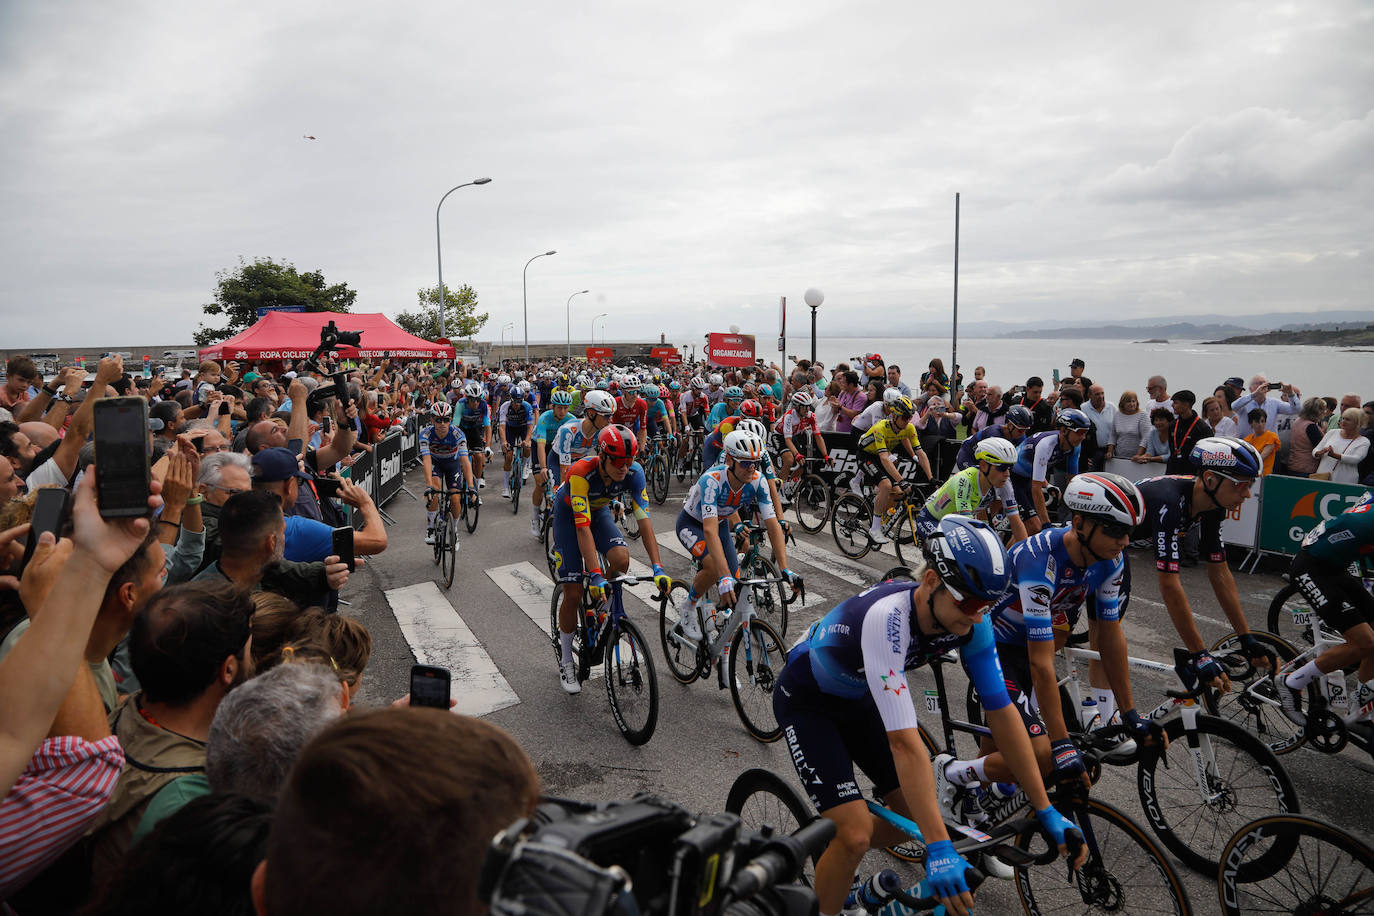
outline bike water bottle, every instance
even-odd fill
[[[1082,727],[1086,730],[1094,727],[1094,721],[1098,719],[1097,703],[1095,697],[1089,696],[1082,701],[1080,712],[1080,720]]]
[[[892,898],[892,894],[901,887],[900,877],[891,869],[884,869],[875,873],[851,893],[845,904],[847,910],[850,906],[861,905],[871,913],[876,911]]]

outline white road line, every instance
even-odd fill
[[[546,572],[527,561],[485,570],[488,576],[520,609],[536,627],[548,646],[550,619],[550,607],[554,590],[557,586],[547,578]],[[590,678],[602,676],[602,667],[596,666],[590,671]]]
[[[385,596],[418,664],[441,666],[450,669],[453,683],[452,695],[457,701],[455,712],[473,716],[481,716],[519,703],[520,699],[445,595],[433,581],[385,591]]]
[[[877,570],[843,556],[798,540],[788,548],[789,556],[793,554],[811,566],[852,584],[866,587],[876,581],[881,573]]]

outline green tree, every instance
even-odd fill
[[[328,285],[321,271],[299,272],[291,262],[277,262],[270,258],[258,258],[249,264],[241,256],[237,269],[216,272],[217,281],[214,301],[203,306],[205,315],[226,316],[229,323],[226,328],[200,327],[193,337],[197,346],[204,346],[218,342],[243,331],[258,320],[257,309],[263,307],[303,306],[305,312],[350,312],[358,293],[343,283]]]
[[[470,285],[465,284],[455,291],[444,285],[444,336],[452,339],[473,337],[485,325],[489,318],[488,313],[477,313],[477,295]],[[432,341],[440,336],[439,323],[439,286],[417,290],[419,310],[415,312],[403,312],[396,317],[396,323],[409,333]]]

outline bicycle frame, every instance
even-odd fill
[[[752,597],[752,586],[771,584],[774,580],[765,578],[739,580],[735,591],[736,599],[734,607],[727,611],[716,611],[727,615],[727,622],[719,631],[714,640],[706,640],[705,647],[709,658],[724,663],[724,653],[737,631],[757,616]],[[698,641],[674,633],[671,638],[683,645],[693,647],[698,645]]]
[[[1349,739],[1357,745],[1367,750],[1374,739],[1374,733],[1366,735],[1351,727],[1362,721],[1370,721],[1374,716],[1374,696],[1361,706],[1356,704],[1349,691],[1346,671],[1337,669],[1314,680],[1328,708],[1340,721]],[[1291,660],[1282,664],[1278,670],[1278,676],[1285,677],[1319,656],[1328,649],[1346,644],[1342,636],[1328,630],[1312,611],[1296,611],[1292,613],[1294,625],[1310,628],[1313,643]],[[1255,690],[1255,685],[1263,682],[1258,678],[1245,687],[1245,694],[1255,702],[1281,709],[1278,699],[1264,696]]]

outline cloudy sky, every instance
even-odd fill
[[[872,0],[666,4],[609,0],[560,2],[112,2],[0,3],[0,304],[7,347],[189,341],[219,271],[260,255],[289,261],[358,290],[357,310],[395,313],[414,306],[417,288],[436,283],[434,206],[452,185],[487,175],[493,183],[453,193],[442,211],[445,281],[472,284],[492,316],[485,338],[521,315],[521,268],[534,253],[559,250],[529,266],[530,339],[562,339],[567,295],[591,288],[573,302],[573,335],[584,336],[594,314],[610,312],[608,337],[693,336],[731,324],[772,337],[780,294],[796,305],[809,285],[823,288],[822,334],[883,327],[889,334],[946,315],[951,297],[954,192],[962,192],[961,319],[1017,321],[1082,313],[1117,317],[1369,307],[1374,281],[1374,9],[1367,2],[919,3]]]

